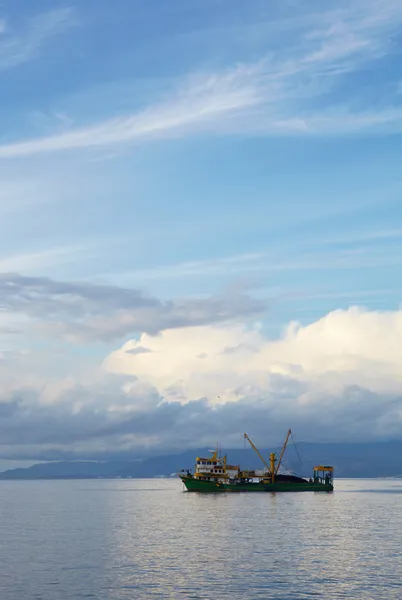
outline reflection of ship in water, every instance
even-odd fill
[[[275,453],[271,453],[269,459],[269,465],[245,432],[244,437],[250,444],[261,460],[265,467],[263,471],[251,470],[242,470],[239,465],[234,466],[227,463],[227,456],[218,456],[218,450],[212,452],[209,458],[197,457],[193,475],[190,471],[180,473],[180,477],[188,491],[205,492],[239,492],[243,491],[272,492],[288,491],[292,492],[307,491],[333,491],[333,466],[317,465],[313,470],[313,477],[308,479],[291,474],[283,474],[279,473],[283,458],[291,433],[289,429],[278,460]]]

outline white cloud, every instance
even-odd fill
[[[248,253],[205,260],[187,261],[181,263],[161,265],[139,270],[103,274],[104,277],[119,280],[142,282],[156,281],[219,276],[233,276],[241,273],[246,275],[259,274],[268,274],[277,271],[304,271],[367,268],[386,266],[399,266],[402,262],[402,258],[393,247],[379,250],[376,246],[370,248],[370,243],[379,240],[389,240],[399,242],[402,231],[397,229],[373,232],[370,231],[330,238],[321,237],[298,240],[287,243],[285,249],[283,242],[271,245],[269,251],[263,252]],[[349,248],[347,244],[359,244],[358,247]],[[340,246],[335,249],[330,248],[331,245]],[[366,243],[368,247],[361,245]]]
[[[325,133],[333,135],[349,133],[347,134],[357,133],[362,131],[379,132],[391,132],[396,133],[402,131],[402,108],[394,108],[384,109],[377,111],[363,111],[360,113],[342,107],[338,109],[327,110],[314,114],[310,114],[298,120],[290,119],[279,120],[275,123],[278,130],[284,133],[307,133],[315,134]]]
[[[9,353],[3,351],[0,366],[3,385],[0,397],[0,428],[3,456],[13,458],[110,458],[112,454],[129,457],[150,447],[159,453],[208,444],[218,439],[228,447],[239,444],[243,430],[251,430],[256,440],[277,440],[276,436],[290,426],[295,429],[299,440],[400,439],[402,416],[402,311],[376,312],[352,307],[347,311],[335,311],[306,327],[290,324],[280,339],[267,340],[258,326],[250,329],[239,325],[189,327],[175,331],[164,331],[158,336],[142,335],[138,341],[132,340],[106,358],[103,373],[95,368],[90,375],[87,368],[81,375],[54,374],[54,353],[47,355],[48,376],[38,371],[37,350],[30,355],[16,355],[10,365]],[[25,379],[21,385],[21,371]]]
[[[378,131],[401,129],[402,111],[390,102],[373,110],[363,104],[358,111],[346,102],[339,106],[335,103],[321,111],[307,104],[309,100],[317,100],[339,83],[344,75],[357,70],[364,64],[393,51],[389,35],[402,20],[402,5],[393,1],[384,9],[376,0],[366,3],[354,2],[346,9],[321,11],[315,21],[313,30],[298,29],[295,21],[294,42],[280,49],[275,48],[261,60],[251,64],[243,64],[222,72],[192,75],[165,101],[128,115],[122,115],[85,127],[34,139],[18,141],[0,146],[0,158],[12,158],[75,149],[101,149],[148,139],[181,135],[198,132],[233,133],[274,135],[293,134],[331,134],[371,130]],[[40,45],[43,39],[70,21],[69,11],[41,21],[42,32],[36,35],[35,42],[23,47],[12,57],[12,52],[8,54],[8,62],[21,61]]]
[[[247,253],[233,256],[219,257],[208,260],[188,261],[180,263],[167,265],[162,265],[140,270],[123,272],[118,274],[114,273],[104,274],[105,278],[109,276],[123,278],[129,278],[141,280],[164,279],[169,279],[187,277],[197,277],[207,275],[213,275],[225,273],[235,273],[243,270],[248,271],[263,261],[268,260],[268,255],[263,253]]]
[[[55,266],[59,267],[80,262],[84,254],[88,260],[88,252],[93,251],[93,247],[89,243],[83,244],[60,246],[56,246],[41,250],[15,254],[0,258],[0,272],[16,272],[37,274],[45,272]]]
[[[402,237],[402,228],[394,227],[395,228],[380,229],[378,228],[369,230],[367,229],[341,233],[333,237],[327,236],[314,238],[308,242],[313,245],[319,245],[323,246],[330,245],[344,245],[354,243],[368,243],[383,240],[396,240]]]
[[[6,28],[4,21],[0,21],[0,32],[4,34],[0,40],[0,70],[8,69],[27,62],[36,57],[42,48],[50,39],[63,32],[74,24],[74,12],[72,8],[55,9],[38,15],[31,19],[21,31],[14,31],[10,28]]]
[[[86,128],[72,131],[58,135],[0,146],[0,158],[10,158],[46,152],[83,148],[98,148],[122,144],[138,139],[157,137],[199,127],[201,125],[207,128],[218,119],[236,114],[243,109],[259,102],[255,78],[255,74],[260,69],[259,65],[253,65],[236,68],[218,76],[214,75],[192,77],[177,94],[174,98],[162,105],[149,108],[140,113],[114,119]]]
[[[135,376],[156,387],[160,394],[168,399],[186,402],[205,397],[213,403],[241,400],[257,396],[269,398],[278,376],[307,386],[297,399],[297,403],[321,402],[326,395],[340,394],[349,386],[357,386],[378,394],[402,393],[402,311],[387,312],[369,311],[354,306],[348,310],[331,312],[320,320],[307,326],[290,324],[280,340],[266,340],[258,328],[248,329],[242,326],[212,326],[165,331],[156,337],[143,334],[139,340],[127,342],[121,349],[112,353],[105,362],[105,368],[110,372]],[[139,353],[132,352],[138,347],[149,351]]]

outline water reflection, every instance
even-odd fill
[[[0,596],[2,600],[29,600],[33,598],[69,600],[91,596],[101,600],[119,600],[144,598],[246,598],[250,599],[357,598],[396,599],[402,597],[398,576],[402,571],[400,544],[401,517],[398,494],[402,492],[402,485],[396,481],[337,481],[335,493],[237,494],[207,495],[183,493],[181,483],[175,480],[130,481],[45,482],[3,482],[0,488],[0,506],[2,513],[0,559],[1,563]]]

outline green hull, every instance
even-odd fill
[[[215,492],[292,492],[329,492],[333,491],[333,485],[316,482],[297,483],[291,482],[278,482],[273,484],[253,483],[237,483],[233,484],[219,483],[211,481],[200,480],[184,476],[181,478],[186,487],[189,492],[202,492],[206,493]]]

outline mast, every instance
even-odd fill
[[[274,484],[275,482],[275,474],[276,476],[275,464],[276,458],[275,453],[271,452],[270,455],[270,467],[271,479],[271,483]]]
[[[287,433],[285,441],[281,452],[280,457],[277,464],[275,471],[275,475],[277,475],[278,472],[284,455],[289,438],[291,434],[291,429],[289,429]]]
[[[218,459],[219,451],[219,445],[217,441],[216,448],[214,451],[210,450],[212,456],[210,460],[212,461],[216,461]]]
[[[270,471],[270,468],[263,457],[259,451],[253,443],[249,437],[245,432],[244,434],[244,438],[247,439],[253,449],[259,457],[268,471]]]

